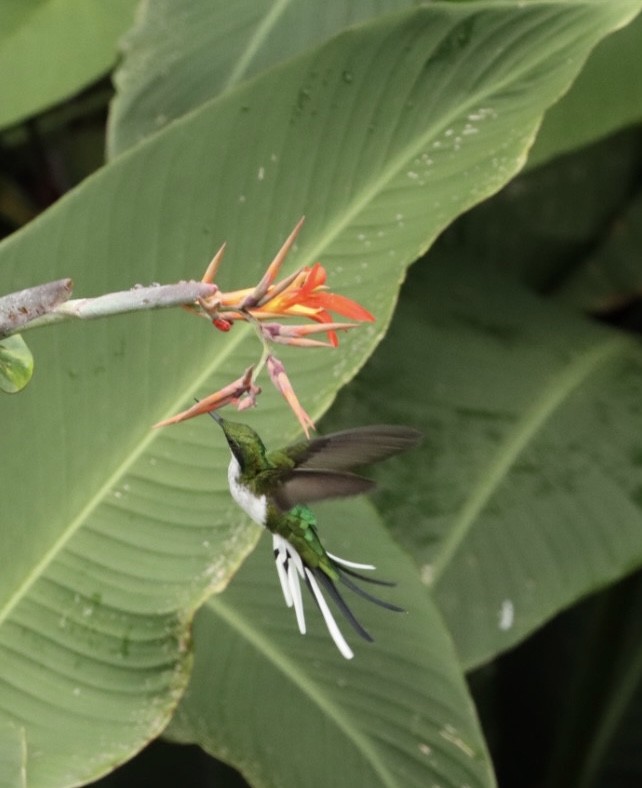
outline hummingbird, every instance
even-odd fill
[[[372,636],[357,620],[338,589],[338,583],[371,602],[392,611],[404,612],[401,608],[377,597],[362,588],[355,580],[387,587],[396,584],[366,576],[362,572],[375,570],[373,565],[346,560],[327,551],[321,542],[316,516],[307,504],[322,500],[366,493],[374,490],[375,482],[354,472],[354,468],[385,459],[416,446],[422,438],[421,433],[409,427],[389,425],[366,426],[320,436],[311,440],[302,440],[275,451],[268,451],[259,435],[248,425],[223,419],[216,411],[209,413],[221,427],[231,451],[228,473],[229,488],[233,498],[252,520],[272,533],[275,563],[286,605],[294,610],[299,630],[304,635],[306,628],[300,580],[306,585],[322,615],[329,633],[341,654],[349,660],[354,654],[344,637],[324,596],[324,591],[357,634],[367,641],[373,642]]]

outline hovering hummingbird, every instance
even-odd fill
[[[342,655],[349,660],[354,654],[342,634],[323,595],[324,590],[355,631],[368,642],[374,640],[357,620],[339,592],[336,583],[340,582],[355,593],[389,610],[404,612],[401,608],[375,597],[353,581],[358,580],[389,587],[395,584],[367,577],[359,571],[375,570],[375,566],[345,560],[326,551],[320,540],[315,516],[307,504],[315,501],[370,492],[375,486],[374,482],[352,472],[353,468],[385,459],[417,445],[422,434],[409,427],[382,425],[352,429],[298,442],[276,451],[268,451],[257,433],[247,425],[228,421],[212,410],[210,414],[223,430],[232,454],[228,470],[228,481],[231,495],[252,520],[272,533],[276,566],[286,605],[294,608],[299,630],[303,635],[306,630],[300,580],[306,584],[322,614],[329,632]]]

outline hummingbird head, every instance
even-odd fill
[[[266,450],[261,438],[252,428],[245,424],[229,421],[222,418],[216,411],[209,411],[212,418],[221,426],[231,451],[238,462],[242,471],[250,468],[258,462],[260,457],[264,456]]]

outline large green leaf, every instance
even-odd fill
[[[292,613],[285,609],[267,537],[246,563],[224,594],[211,599],[195,620],[196,659],[190,685],[169,731],[181,740],[198,743],[213,754],[236,765],[255,786],[305,787],[367,785],[405,788],[438,785],[490,786],[494,782],[474,711],[448,635],[433,603],[427,598],[410,562],[385,532],[370,504],[358,503],[317,506],[321,533],[329,549],[344,557],[376,563],[381,577],[398,578],[399,586],[381,594],[407,609],[407,615],[397,615],[351,596],[350,605],[375,638],[375,643],[353,642],[348,625],[342,627],[357,652],[351,663],[340,659],[310,598],[306,599],[308,634],[299,635]]]
[[[173,120],[246,79],[309,49],[348,26],[382,14],[411,7],[411,0],[308,0],[291,3],[275,3],[270,0],[238,0],[233,4],[219,0],[157,0],[142,7],[136,23],[123,42],[124,59],[115,76],[117,96],[112,105],[109,128],[108,151],[111,156],[116,155]]]
[[[528,166],[535,166],[561,154],[604,137],[628,125],[642,122],[642,80],[638,78],[642,68],[642,16],[638,18],[627,27],[604,40],[593,52],[570,91],[548,111],[529,157]]]
[[[378,328],[351,332],[339,351],[282,353],[304,405],[317,416],[372,349],[385,328],[405,266],[462,210],[499,188],[520,165],[543,110],[567,86],[594,41],[630,17],[641,3],[624,0],[606,5],[594,2],[462,5],[436,4],[356,29],[206,105],[118,159],[0,247],[1,290],[14,291],[55,276],[72,276],[77,295],[90,295],[152,281],[172,281],[198,273],[224,238],[230,246],[219,282],[225,289],[252,284],[301,213],[309,217],[291,266],[324,259],[333,287],[360,300],[378,316]],[[255,539],[254,529],[244,528],[222,492],[226,454],[217,435],[201,422],[152,434],[149,424],[238,376],[258,355],[252,333],[237,325],[231,335],[212,335],[212,328],[183,314],[147,314],[93,323],[57,326],[29,337],[39,373],[22,396],[3,403],[3,555],[10,556],[0,572],[0,707],[2,716],[25,727],[29,785],[76,783],[111,767],[156,734],[166,722],[187,678],[190,615],[212,589],[222,587]],[[293,432],[293,419],[275,393],[263,393],[259,414],[247,416],[270,438]]]
[[[456,256],[452,251],[412,274],[402,308],[378,354],[338,402],[338,424],[397,418],[426,429],[423,458],[396,471],[394,462],[384,476],[388,491],[380,502],[395,536],[410,551],[427,586],[432,587],[465,665],[477,665],[529,635],[542,622],[584,594],[609,583],[642,563],[642,518],[640,493],[642,348],[627,336],[590,324],[555,306],[542,303],[488,267]],[[398,381],[393,394],[378,396]]]
[[[13,124],[48,107],[77,92],[106,71],[115,62],[117,53],[116,44],[118,38],[132,21],[136,0],[58,0],[4,0],[0,5],[0,74],[4,75],[0,82],[0,128]]]

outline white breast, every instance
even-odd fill
[[[240,467],[236,458],[232,454],[232,458],[228,467],[228,481],[231,494],[234,499],[237,503],[248,515],[253,521],[262,526],[265,526],[267,515],[267,500],[265,495],[261,496],[256,496],[240,483]]]

